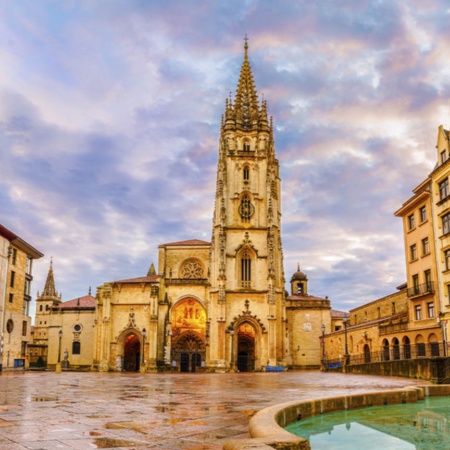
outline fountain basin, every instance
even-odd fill
[[[284,427],[303,419],[333,412],[357,409],[374,406],[392,405],[406,403],[413,403],[426,397],[450,395],[450,385],[427,385],[394,390],[351,395],[300,401],[294,401],[272,406],[259,411],[251,420],[249,426],[249,432],[253,439],[233,440],[226,442],[223,447],[224,450],[260,450],[273,448],[280,449],[310,450],[309,442],[305,439],[294,435],[285,430]]]

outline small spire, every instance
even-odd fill
[[[152,263],[147,273],[147,276],[154,276],[156,275],[156,271],[153,263]]]
[[[247,36],[247,34],[245,34],[244,42],[245,40],[244,49],[245,53],[244,54],[245,59],[247,59],[248,55],[248,40],[249,40]]]
[[[53,270],[52,264],[53,262],[51,256],[50,266],[46,281],[46,282],[42,296],[53,297],[57,297],[58,295],[57,290],[56,292],[55,286]]]
[[[89,286],[88,295],[91,295],[91,286]]]
[[[298,261],[298,266],[297,271],[300,271],[300,265]]]

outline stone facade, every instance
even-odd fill
[[[0,224],[0,371],[16,368],[28,367],[27,343],[31,341],[31,318],[29,314],[29,306],[31,301],[32,261],[40,258],[44,255]]]

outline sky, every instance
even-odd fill
[[[282,182],[282,232],[286,283],[299,265],[309,278],[309,294],[329,297],[333,308],[346,311],[396,291],[396,287],[406,281],[402,223],[393,213],[412,195],[412,190],[430,173],[438,158],[435,149],[438,125],[450,126],[450,61],[448,57],[450,4],[443,0],[330,1],[214,0],[85,0],[0,0],[0,223],[46,255],[34,263],[33,300],[43,288],[52,257],[56,286],[64,301],[82,296],[107,281],[144,276],[152,262],[157,266],[158,245],[188,239],[211,240],[220,125],[226,98],[235,93],[243,57],[244,36],[249,36],[249,58],[259,98],[267,100],[269,115],[273,116],[275,144]]]

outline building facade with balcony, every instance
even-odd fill
[[[32,266],[35,259],[40,259],[44,255],[4,226],[0,224],[0,371],[28,366],[27,351],[27,345],[31,340],[31,318],[29,314],[31,299]]]
[[[437,152],[437,163],[429,177],[431,181],[433,229],[435,237],[436,260],[437,274],[437,289],[439,300],[439,309],[438,314],[443,334],[443,339],[448,345],[450,311],[450,156],[449,133],[441,124],[438,129],[438,133],[436,146]]]
[[[432,188],[432,178],[428,177],[413,190],[414,195],[410,198],[395,212],[395,216],[402,218],[404,242],[405,262],[407,281],[406,291],[408,302],[408,330],[411,330],[409,344],[421,348],[429,346],[433,342],[444,342],[440,325],[440,318],[439,314],[441,311],[438,286],[438,270],[435,234],[433,225],[435,221],[434,216]]]

